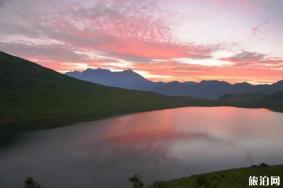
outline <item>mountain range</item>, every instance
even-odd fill
[[[227,82],[223,81],[211,80],[206,80],[199,82],[191,82],[193,81],[183,82],[174,81],[172,82],[154,82],[147,79],[143,77],[137,73],[131,70],[126,70],[118,72],[113,72],[109,70],[105,69],[87,69],[80,72],[79,71],[67,72],[66,75],[78,79],[108,86],[129,89],[145,91],[150,91],[161,94],[171,96],[189,96],[197,98],[210,99],[214,100],[219,98],[226,94],[238,94],[253,93],[270,94],[274,93],[283,89],[283,80],[277,82],[272,84],[267,84],[253,85],[245,82],[241,83],[231,84]]]

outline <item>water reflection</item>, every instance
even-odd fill
[[[271,164],[283,162],[282,136],[283,130],[283,114],[261,109],[244,109],[228,107],[202,108],[196,107],[192,108],[182,108],[135,114],[112,118],[106,120],[81,124],[76,126],[67,127],[27,134],[23,142],[9,149],[0,152],[0,188],[19,186],[25,176],[34,176],[47,187],[59,188],[70,187],[82,187],[86,188],[95,187],[128,187],[127,177],[137,173],[142,175],[146,180],[174,178],[191,174],[220,169],[244,166],[264,161]]]

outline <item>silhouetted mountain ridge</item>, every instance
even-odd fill
[[[217,99],[222,96],[226,94],[236,94],[253,93],[270,94],[274,93],[283,89],[283,80],[277,82],[269,85],[269,84],[252,85],[252,84],[245,82],[233,84],[224,81],[212,80],[204,80],[199,82],[195,82],[191,81],[183,82],[174,81],[166,83],[167,82],[154,82],[147,79],[130,69],[118,72],[113,72],[109,70],[105,69],[88,69],[81,72],[77,71],[71,72],[67,72],[66,75],[79,79],[108,86],[130,89],[146,91],[150,91],[161,94],[165,95],[174,96],[189,96],[198,98],[211,99]]]
[[[128,89],[142,90],[146,90],[150,91],[154,84],[154,83],[146,79],[140,75],[131,70],[130,69],[118,72],[113,72],[109,70],[105,69],[90,69],[90,68],[83,71],[81,72],[77,71],[71,72],[67,72],[66,75],[82,80],[91,82],[108,86],[118,87]]]

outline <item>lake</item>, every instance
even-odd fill
[[[138,173],[146,183],[153,180],[170,179],[210,171],[247,166],[264,162],[270,164],[283,164],[283,113],[274,112],[264,109],[248,109],[229,107],[187,107],[119,116],[98,121],[77,124],[73,126],[31,132],[22,136],[17,143],[0,149],[0,188],[22,188],[25,177],[32,176],[46,188],[130,188],[127,178]]]

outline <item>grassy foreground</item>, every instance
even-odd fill
[[[283,165],[278,165],[270,166],[263,163],[258,166],[254,165],[250,167],[235,169],[226,170],[191,176],[172,180],[164,181],[156,181],[146,187],[139,176],[135,175],[127,180],[132,184],[132,188],[247,188],[254,187],[252,188],[269,187],[283,187],[280,178],[279,181],[279,185],[274,182],[272,182],[276,184],[271,185],[270,179],[272,176],[282,178],[283,176]],[[42,186],[32,178],[30,177],[24,181],[25,188],[42,188]],[[253,186],[249,186],[249,178],[250,176],[258,178],[257,185]],[[269,179],[268,184],[260,185],[260,177],[268,177]]]
[[[151,186],[154,188],[169,188],[241,188],[252,187],[256,188],[261,187],[266,187],[264,186],[259,186],[260,180],[260,176],[266,176],[270,178],[272,176],[280,176],[281,180],[282,181],[283,175],[283,165],[276,165],[272,166],[258,165],[260,166],[255,166],[243,168],[227,170],[220,171],[187,177],[167,181],[157,182]],[[258,177],[258,186],[249,186],[249,176],[254,176]],[[269,187],[283,187],[283,185],[281,181],[279,186],[274,185]]]

